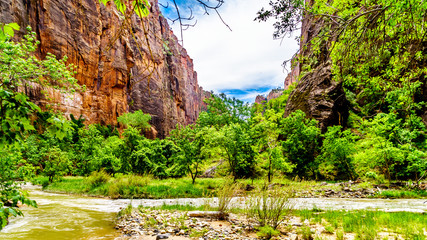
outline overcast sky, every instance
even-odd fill
[[[253,102],[257,94],[267,94],[271,88],[283,87],[283,83],[287,73],[281,66],[282,62],[292,57],[298,48],[297,41],[292,37],[281,40],[273,40],[273,22],[263,22],[253,21],[257,12],[263,7],[267,7],[269,0],[225,0],[225,3],[219,10],[223,18],[232,30],[231,32],[214,13],[206,15],[196,9],[194,13],[197,22],[196,26],[184,31],[184,45],[194,62],[194,67],[198,74],[199,84],[206,90],[217,93],[222,92],[248,102]],[[179,25],[175,23],[172,27],[176,35],[180,38]]]

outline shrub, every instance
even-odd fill
[[[223,217],[221,218],[225,218],[227,212],[230,206],[230,203],[233,197],[236,195],[240,185],[230,180],[228,180],[223,186],[217,190],[218,202],[218,211],[222,213]]]
[[[270,226],[262,226],[258,228],[257,236],[258,236],[263,239],[270,239],[275,236],[278,236],[280,233],[281,232],[275,229]]]
[[[87,180],[89,184],[93,188],[95,188],[103,184],[107,183],[110,179],[110,175],[103,170],[99,171],[93,172],[92,173],[88,178]]]
[[[124,198],[129,197],[138,198],[142,198],[146,197],[146,193],[142,189],[147,185],[150,180],[150,177],[143,177],[135,175],[123,175],[119,176],[112,181],[108,187],[107,191],[109,196],[113,198]]]
[[[249,218],[253,218],[258,222],[260,226],[272,226],[275,230],[284,219],[286,215],[290,214],[293,207],[293,204],[288,200],[292,195],[291,191],[277,188],[270,190],[262,190],[256,193],[249,197],[247,205],[247,214]]]

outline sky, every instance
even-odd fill
[[[282,66],[283,61],[290,59],[296,52],[299,45],[293,36],[282,40],[273,40],[273,21],[263,22],[254,21],[257,12],[263,7],[268,7],[269,0],[225,0],[224,4],[219,10],[223,19],[230,26],[232,32],[223,24],[218,16],[213,11],[209,16],[197,8],[193,8],[193,14],[198,23],[184,32],[183,43],[189,55],[194,61],[194,69],[197,73],[199,83],[205,90],[217,93],[223,92],[230,96],[252,103],[257,95],[266,95],[273,88],[283,87],[284,80],[287,75],[287,71]],[[175,34],[180,38],[179,24],[171,24]],[[164,15],[173,18],[169,10],[163,9]],[[184,4],[190,2],[195,2],[180,0]],[[188,8],[182,8],[183,13]],[[160,0],[164,4],[167,0]]]

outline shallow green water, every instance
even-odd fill
[[[11,218],[9,225],[4,228],[0,233],[0,239],[4,240],[15,239],[47,240],[88,239],[113,239],[120,234],[114,229],[113,220],[117,209],[110,206],[111,200],[72,196],[57,194],[51,194],[33,190],[30,193],[30,198],[37,201],[39,208],[34,208],[26,207],[22,208],[25,217]]]

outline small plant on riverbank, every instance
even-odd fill
[[[226,214],[229,209],[232,198],[235,197],[239,188],[240,184],[233,182],[229,179],[223,186],[224,187],[219,188],[217,192],[218,200],[218,211],[222,213],[222,217],[220,218],[225,218]]]
[[[293,206],[291,202],[290,204],[289,198],[292,197],[292,193],[279,188],[269,190],[265,189],[258,192],[249,197],[247,201],[247,213],[248,217],[254,219],[258,222],[260,226],[270,226],[275,229],[284,221],[285,217],[291,213]]]
[[[133,206],[130,204],[125,208],[121,209],[117,214],[117,218],[119,218],[125,216],[131,215],[133,210]]]
[[[272,237],[280,235],[280,231],[277,230],[270,226],[262,226],[258,228],[257,236],[258,236],[262,239],[271,239]]]

